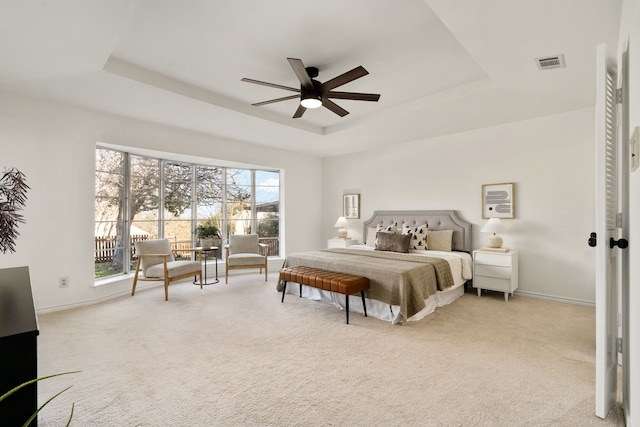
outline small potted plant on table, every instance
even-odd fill
[[[196,235],[198,239],[198,246],[205,248],[215,246],[215,241],[220,239],[219,229],[214,219],[212,218],[208,218],[199,224],[196,228]]]

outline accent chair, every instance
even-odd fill
[[[268,270],[267,264],[268,262],[268,245],[259,243],[258,234],[251,234],[247,235],[229,235],[229,244],[225,246],[225,283],[228,283],[228,275],[230,270],[239,269],[244,269],[259,268],[261,273],[264,268],[265,280],[267,280]]]
[[[170,282],[192,276],[199,276],[200,280],[200,287],[202,290],[202,265],[200,261],[180,260],[176,261],[168,239],[158,239],[154,240],[147,240],[135,242],[136,255],[138,259],[132,287],[132,297],[135,293],[136,286],[138,280],[153,281],[164,281],[165,301],[168,300],[168,286]],[[199,252],[199,249],[186,249],[190,251]]]

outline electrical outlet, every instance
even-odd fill
[[[69,285],[69,280],[67,276],[63,276],[59,277],[59,287],[62,288],[67,288]]]

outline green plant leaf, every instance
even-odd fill
[[[9,396],[13,394],[23,388],[29,385],[42,380],[51,378],[59,376],[72,374],[82,372],[80,371],[70,371],[68,372],[58,373],[30,380],[21,384],[17,386],[0,396],[0,402]]]
[[[72,406],[70,414],[68,421],[66,425],[66,427],[69,427],[70,424],[74,413],[75,404],[73,403],[72,402]]]
[[[35,419],[38,414],[47,404],[60,395],[71,388],[73,386],[69,386],[54,395],[41,405],[29,418],[23,425],[23,427],[28,427],[31,422]],[[72,412],[73,414],[73,410],[72,408]]]

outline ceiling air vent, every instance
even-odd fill
[[[559,68],[564,68],[565,64],[564,55],[556,55],[538,58],[536,58],[536,63],[540,71],[541,70],[547,70]]]

